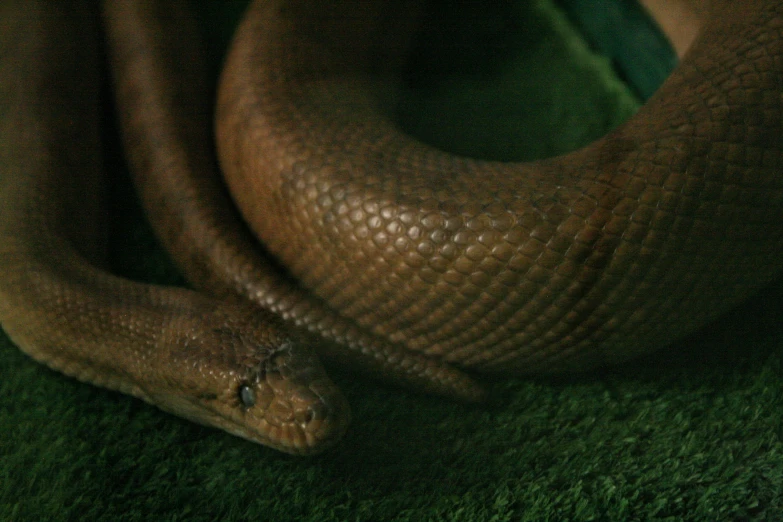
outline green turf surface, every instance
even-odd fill
[[[309,459],[290,457],[161,412],[137,400],[79,383],[33,363],[2,337],[0,351],[0,520],[28,521],[37,520],[442,520],[447,521],[573,520],[783,520],[783,367],[780,356],[783,345],[783,287],[772,287],[710,327],[657,354],[624,366],[584,376],[551,380],[507,380],[490,383],[491,399],[484,407],[467,407],[379,386],[347,374],[334,373],[352,405],[354,421],[343,442],[331,452]],[[416,106],[403,118],[421,134],[438,132],[411,121],[411,113],[439,123],[456,151],[474,145],[473,154],[527,157],[552,153],[591,141],[634,109],[633,95],[612,76],[609,60],[594,56],[561,11],[544,1],[530,1],[500,17],[489,11],[481,40],[508,50],[504,60],[480,77],[455,75],[446,83],[429,78],[418,82]],[[115,184],[114,261],[119,272],[141,279],[175,283],[179,278],[155,245],[130,194],[128,180],[120,175]],[[520,29],[526,37],[513,46],[502,45],[508,29]],[[235,15],[206,7],[211,25]],[[464,102],[468,98],[482,108],[478,120]],[[469,62],[482,56],[460,53]]]

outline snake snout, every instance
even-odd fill
[[[299,452],[308,454],[320,452],[331,446],[344,435],[350,420],[350,411],[347,401],[335,386],[329,381],[303,386],[288,381],[285,392],[277,395],[267,411],[268,423],[275,425],[289,427],[289,439]]]
[[[321,398],[316,402],[309,404],[307,408],[299,410],[302,428],[309,446],[318,451],[325,449],[342,438],[347,428],[350,418],[350,412],[347,402],[340,394],[327,399]]]
[[[267,420],[270,424],[282,427],[288,435],[289,443],[296,448],[295,452],[305,454],[317,453],[330,447],[342,437],[346,430],[350,420],[350,409],[346,400],[340,391],[329,379],[319,360],[307,351],[290,349],[296,345],[286,343],[268,362],[265,371],[265,382],[274,391],[274,397],[266,411]]]

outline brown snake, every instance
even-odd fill
[[[398,13],[415,11],[413,2],[330,2],[259,0],[251,6],[229,54],[217,98],[216,129],[219,163],[243,218],[268,249],[257,248],[216,175],[209,133],[209,106],[190,21],[177,2],[106,1],[104,16],[114,87],[125,146],[144,206],[160,239],[192,284],[205,292],[142,285],[114,277],[101,268],[98,44],[89,7],[42,1],[7,2],[1,7],[0,83],[0,321],[12,340],[33,357],[71,376],[140,397],[174,413],[292,453],[314,453],[334,443],[347,427],[349,409],[314,355],[408,387],[468,400],[480,400],[483,390],[461,370],[516,374],[585,370],[659,348],[715,318],[776,276],[783,247],[783,5],[773,0],[715,0],[703,11],[702,29],[672,76],[630,122],[584,149],[556,158],[527,163],[478,161],[446,154],[401,133],[387,113],[395,92],[390,81],[415,24]]]

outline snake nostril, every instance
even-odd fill
[[[299,420],[303,425],[308,425],[314,422],[323,420],[327,417],[329,409],[323,402],[317,402],[310,404],[298,413]]]

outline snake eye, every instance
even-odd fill
[[[256,394],[254,390],[248,384],[244,384],[240,386],[238,395],[244,407],[249,408],[256,404]]]

